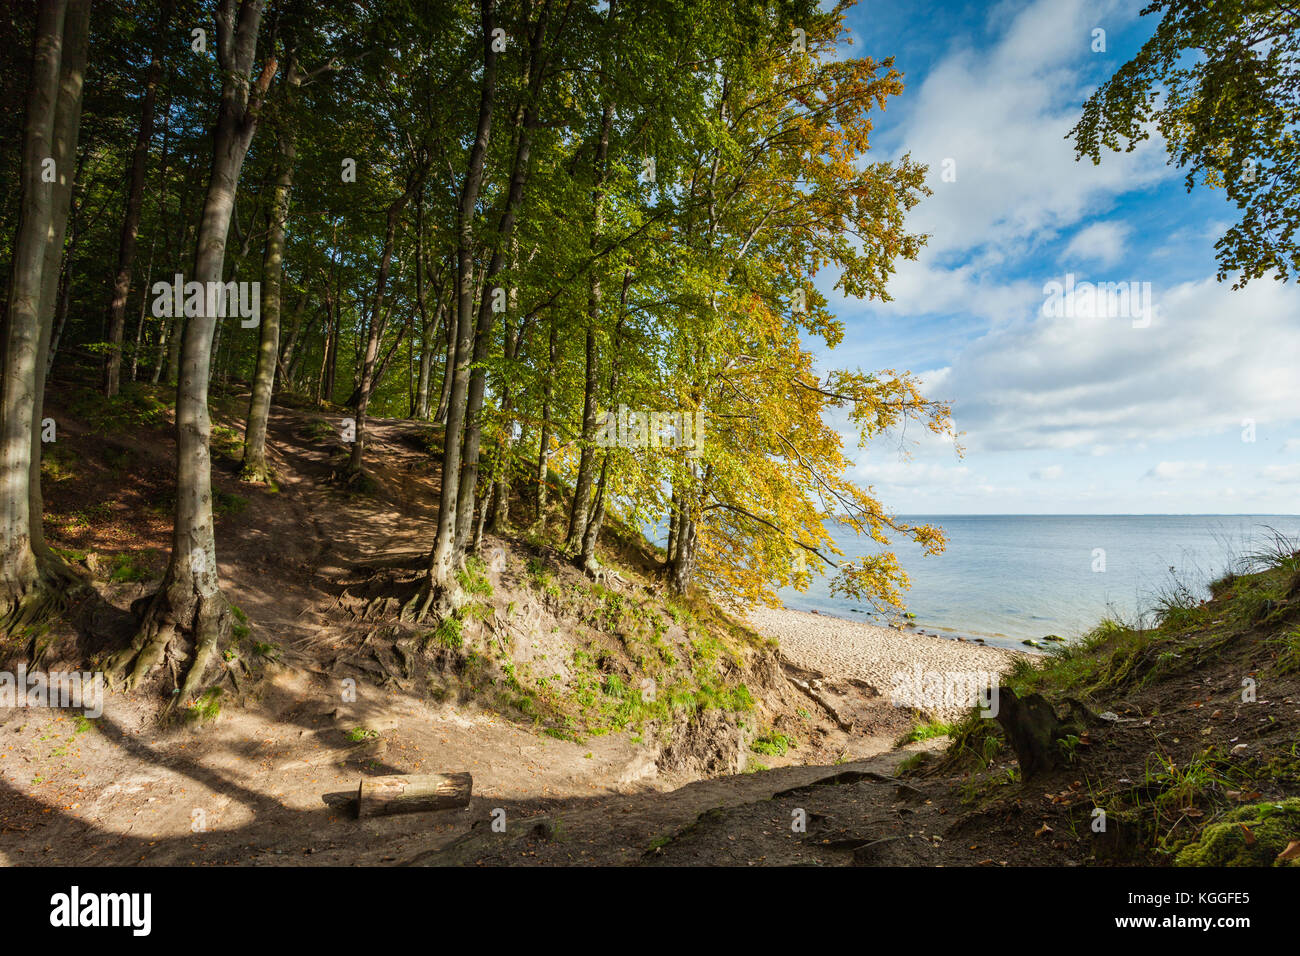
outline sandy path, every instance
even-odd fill
[[[748,610],[748,623],[761,633],[778,640],[783,655],[798,667],[817,671],[829,677],[863,680],[889,698],[897,687],[913,687],[937,681],[950,685],[976,672],[1001,673],[1020,655],[1012,651],[914,633],[829,616],[785,609],[759,607]],[[925,708],[948,716],[961,710],[924,701]]]

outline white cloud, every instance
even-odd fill
[[[990,13],[990,25],[1002,38],[990,51],[956,48],[932,69],[919,87],[910,117],[897,131],[898,152],[907,151],[930,168],[930,185],[935,194],[920,204],[908,220],[912,228],[931,234],[926,260],[954,251],[980,251],[987,266],[1105,210],[1113,197],[1176,174],[1166,166],[1162,140],[1156,135],[1130,153],[1111,153],[1101,165],[1076,161],[1072,141],[1065,137],[1076,121],[1086,93],[1077,63],[1093,28],[1102,19],[1132,5],[1113,1],[1087,3],[1082,0],[1041,0],[1014,13],[1004,4]],[[955,181],[943,182],[944,160],[955,161]]]
[[[866,462],[858,465],[852,474],[853,479],[870,484],[908,485],[923,484],[950,487],[967,484],[971,481],[970,469],[964,465],[948,466],[910,461],[887,461],[882,463]]]
[[[1052,465],[1032,471],[1030,477],[1036,480],[1047,481],[1053,481],[1058,480],[1064,476],[1064,468],[1060,465]]]
[[[1082,261],[1094,262],[1104,266],[1113,265],[1123,260],[1127,238],[1131,230],[1128,225],[1120,222],[1098,222],[1083,228],[1076,232],[1062,254],[1062,259],[1067,262]]]
[[[1300,463],[1284,465],[1273,465],[1267,466],[1260,471],[1259,477],[1272,482],[1300,485]]]
[[[1261,280],[1238,292],[1208,279],[1181,284],[1156,295],[1158,306],[1150,328],[1134,328],[1128,318],[1030,316],[994,329],[962,350],[950,367],[929,376],[929,397],[954,400],[954,416],[971,449],[1085,448],[1092,445],[1130,445],[1238,429],[1244,417],[1260,423],[1292,421],[1300,404],[1300,377],[1295,374],[1293,357],[1300,354],[1300,323],[1296,323],[1297,289]]]
[[[1143,477],[1164,481],[1184,480],[1188,478],[1203,476],[1207,472],[1209,467],[1207,462],[1203,461],[1190,462],[1186,461],[1162,461],[1147,472]]]

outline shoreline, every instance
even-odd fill
[[[935,637],[943,640],[1032,654],[1043,649],[1041,644],[1025,645],[1025,639],[1006,634],[968,629],[961,630],[944,626],[913,621],[907,621],[897,625],[880,623],[863,614],[852,616],[832,610],[794,608],[783,604],[778,610],[815,617],[858,624],[896,633]],[[1040,642],[1044,640],[1044,635],[1028,639]]]
[[[835,616],[786,608],[752,607],[743,612],[742,620],[761,634],[777,641],[782,654],[794,665],[832,678],[861,680],[887,698],[901,680],[910,680],[913,674],[925,673],[946,676],[978,672],[1002,674],[1018,657],[1029,656],[1025,651],[901,630]]]

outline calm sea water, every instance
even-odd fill
[[[1206,584],[1243,556],[1267,543],[1270,527],[1300,542],[1300,516],[906,516],[910,522],[939,524],[948,536],[946,552],[926,558],[916,546],[901,542],[894,551],[912,583],[906,598],[916,628],[948,636],[982,636],[991,644],[1019,647],[1022,640],[1053,634],[1069,638],[1088,631],[1105,615],[1131,621],[1151,608],[1160,592],[1177,580],[1201,596],[1207,595]],[[779,595],[789,608],[884,623],[870,608],[829,595],[828,579],[821,579],[805,592],[785,588]],[[880,547],[843,529],[836,542],[847,557],[876,552]],[[1104,571],[1093,569],[1101,566],[1096,548],[1104,551]]]

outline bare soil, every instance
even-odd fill
[[[214,467],[219,565],[225,594],[246,616],[250,631],[228,673],[216,720],[181,720],[151,686],[134,695],[108,692],[102,717],[87,722],[64,710],[0,709],[0,859],[11,864],[380,864],[415,860],[489,823],[493,810],[505,809],[511,834],[531,818],[562,819],[595,842],[605,826],[608,861],[631,862],[655,839],[688,824],[709,807],[747,802],[884,752],[913,721],[869,687],[801,668],[755,638],[738,666],[759,703],[742,717],[711,710],[675,726],[559,738],[455,678],[465,659],[447,651],[412,673],[372,599],[397,577],[417,573],[433,537],[439,479],[424,427],[403,421],[370,421],[367,488],[360,492],[335,481],[346,451],[336,429],[343,414],[274,407],[267,444],[277,486],[251,486],[238,481],[238,424],[245,399],[237,394],[216,417]],[[48,405],[59,426],[55,469],[45,479],[47,537],[83,565],[95,584],[70,611],[69,621],[24,650],[47,670],[81,669],[131,638],[135,623],[130,604],[148,594],[169,553],[173,442],[168,421],[154,419],[126,427],[78,419],[73,396],[55,390]],[[508,559],[491,573],[497,614],[470,637],[486,641],[509,605],[537,623],[512,650],[520,665],[559,660],[576,646],[606,647],[608,667],[627,670],[625,636],[578,625],[527,588],[523,565],[538,552],[514,539],[488,537],[484,551],[503,548]],[[474,800],[468,810],[356,821],[349,802],[363,774],[469,770],[474,776]],[[782,730],[799,741],[793,750],[760,758],[773,769],[744,775],[756,759],[748,746],[760,729]],[[654,567],[629,565],[628,548],[615,545],[630,599],[655,601]],[[543,553],[560,583],[585,581],[578,571]],[[825,684],[818,703],[787,679],[787,674]],[[354,681],[355,701],[342,691]]]

